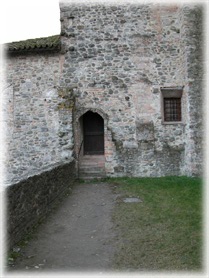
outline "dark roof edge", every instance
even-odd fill
[[[37,52],[57,52],[61,50],[61,39],[60,35],[53,35],[55,36],[50,36],[48,37],[31,39],[20,41],[13,42],[4,44],[5,49],[7,54],[15,54]]]

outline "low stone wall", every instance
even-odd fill
[[[44,218],[46,217],[52,208],[54,203],[64,196],[67,191],[73,184],[75,180],[75,162],[73,161],[69,163],[44,172],[38,175],[33,176],[29,178],[11,186],[7,190],[6,194],[7,200],[7,221],[8,235],[7,239],[8,243],[8,248],[11,249],[16,244],[29,232]]]

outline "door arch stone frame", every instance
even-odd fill
[[[75,150],[74,148],[76,160],[79,160],[79,157],[83,155],[83,150],[81,150],[82,146],[83,139],[82,136],[82,116],[86,113],[90,111],[96,113],[102,117],[104,121],[104,155],[106,154],[107,138],[108,138],[107,133],[108,118],[107,114],[102,111],[101,109],[93,108],[89,107],[91,108],[81,108],[76,111],[74,117],[74,142]]]

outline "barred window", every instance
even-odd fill
[[[181,98],[164,98],[164,121],[170,121],[168,122],[177,121],[181,121]]]
[[[183,90],[183,86],[179,86],[175,87],[161,87],[161,109],[163,121],[165,123],[169,123],[182,122],[182,100]]]

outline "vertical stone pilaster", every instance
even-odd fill
[[[187,118],[185,134],[186,139],[185,160],[185,173],[192,176],[202,174],[203,168],[203,127],[204,129],[203,122],[204,113],[203,109],[204,91],[204,85],[203,81],[205,76],[203,63],[204,37],[204,27],[203,29],[204,16],[203,11],[204,7],[201,5],[192,5],[188,6],[183,6],[182,13],[182,47],[185,64],[186,80],[186,85],[185,89],[187,96]]]

